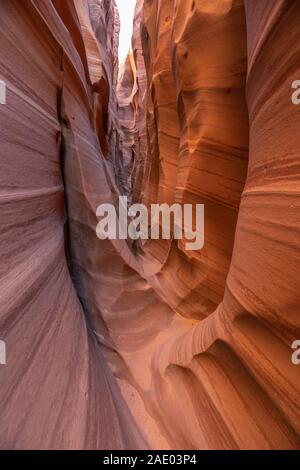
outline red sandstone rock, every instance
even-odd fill
[[[117,48],[119,21],[114,1],[4,0],[0,6],[0,78],[7,84],[7,105],[0,105],[1,149],[0,197],[2,224],[0,239],[1,266],[0,337],[7,345],[7,364],[0,367],[0,448],[126,448],[275,449],[299,447],[299,373],[291,361],[291,342],[300,337],[299,258],[299,109],[290,102],[291,81],[300,77],[297,42],[300,20],[300,6],[298,1],[224,0],[137,0],[132,47],[117,84]],[[148,241],[133,247],[125,241],[100,241],[96,236],[96,208],[101,202],[116,202],[124,192],[136,203],[205,203],[205,248],[198,252],[187,252],[179,241]]]
[[[94,127],[93,96],[81,39],[79,22],[71,1],[58,11],[50,1],[22,2],[11,0],[0,4],[0,73],[7,86],[7,104],[0,109],[2,151],[0,180],[2,229],[0,241],[1,261],[1,284],[0,335],[7,345],[7,364],[0,368],[0,404],[1,408],[0,435],[0,448],[135,448],[143,445],[143,440],[121,395],[115,379],[108,367],[79,301],[79,297],[85,298],[84,280],[79,279],[78,270],[85,269],[75,251],[80,239],[81,251],[93,261],[90,249],[98,245],[92,226],[89,230],[90,248],[81,244],[85,234],[80,232],[87,220],[96,223],[95,208],[101,198],[101,190],[106,195],[111,194],[105,173],[103,157]],[[71,279],[64,249],[64,231],[67,237],[71,269],[78,295]],[[95,181],[100,189],[97,197],[93,192]]]

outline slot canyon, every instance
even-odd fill
[[[122,65],[118,59],[120,20],[115,0],[0,0],[0,79],[6,86],[6,103],[0,105],[0,131],[1,153],[0,192],[1,223],[0,238],[0,339],[6,343],[6,365],[0,365],[0,449],[300,449],[300,366],[293,365],[291,344],[300,337],[300,107],[293,104],[291,83],[300,77],[300,1],[292,0],[136,0],[131,51]],[[205,242],[202,250],[187,251],[182,240],[100,240],[96,234],[98,205],[106,203],[118,206],[119,196],[126,196],[131,204],[205,204]]]

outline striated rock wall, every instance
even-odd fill
[[[108,97],[101,91],[110,88],[113,58],[109,61],[104,56],[102,64],[93,61],[98,54],[92,30],[88,39],[83,33],[85,25],[89,25],[86,9],[93,7],[106,16],[105,5],[113,12],[114,5],[107,2],[66,2],[3,0],[0,7],[0,76],[6,84],[7,103],[0,108],[1,148],[0,184],[2,228],[0,238],[1,264],[1,283],[0,336],[7,344],[7,364],[0,368],[0,404],[1,408],[0,435],[0,448],[136,448],[144,445],[140,435],[93,333],[82,307],[92,315],[99,312],[93,304],[93,293],[86,289],[95,261],[102,264],[92,252],[97,250],[95,210],[101,198],[112,198],[114,187],[110,171],[97,136],[107,137],[107,130],[97,118],[103,111]],[[73,278],[72,282],[66,256],[65,239]]]
[[[240,197],[246,177],[248,150],[248,122],[245,95],[246,61],[246,31],[243,1],[225,2],[222,7],[220,2],[210,2],[209,6],[202,2],[185,1],[175,3],[171,1],[149,1],[144,3],[144,20],[142,28],[145,59],[148,71],[148,117],[147,121],[149,141],[149,171],[144,174],[148,182],[148,192],[145,196],[145,201],[175,203],[205,203],[205,248],[200,252],[191,253],[185,252],[181,242],[174,242],[170,245],[153,242],[144,251],[154,257],[159,268],[160,285],[168,303],[183,315],[200,319],[212,313],[222,299],[231,258]],[[173,276],[175,262],[179,267],[177,279]]]
[[[299,334],[299,229],[298,192],[299,168],[297,155],[299,114],[291,102],[291,84],[299,74],[299,53],[296,42],[300,13],[299,2],[246,1],[234,0],[199,1],[180,0],[172,1],[144,0],[141,34],[148,81],[147,90],[147,131],[148,149],[143,174],[143,190],[139,200],[145,203],[156,202],[205,203],[205,248],[200,252],[187,253],[179,242],[149,241],[140,246],[139,256],[149,285],[172,309],[168,322],[151,342],[153,346],[145,362],[150,363],[151,381],[140,392],[171,446],[177,448],[299,448],[299,379],[296,368],[291,362],[291,343]],[[162,325],[161,312],[158,308],[152,314]],[[141,382],[140,376],[134,363],[136,381]],[[140,355],[146,357],[148,352],[137,347]]]
[[[147,80],[145,64],[143,53],[142,44],[141,24],[143,12],[143,0],[137,0],[136,5],[133,27],[132,46],[133,53],[136,69],[136,81],[137,85],[136,102],[136,114],[134,134],[134,162],[133,166],[131,190],[133,198],[133,202],[139,202],[142,198],[142,194],[143,190],[146,190],[144,183],[144,178],[145,166],[147,163],[147,141],[146,122],[147,108],[146,104],[147,96]]]
[[[291,342],[300,337],[299,310],[299,166],[298,149],[300,113],[290,100],[292,81],[300,76],[298,37],[300,6],[296,0],[137,0],[131,53],[118,75],[117,53],[119,20],[114,0],[2,0],[0,7],[0,77],[7,85],[7,104],[0,106],[1,160],[0,203],[3,225],[0,233],[1,273],[0,339],[7,343],[7,364],[0,367],[0,448],[86,448],[275,449],[299,447],[299,375],[291,360]],[[186,252],[183,243],[175,240],[147,241],[131,246],[126,240],[100,241],[96,236],[96,209],[100,203],[115,203],[126,193],[134,203],[205,203],[205,247],[199,252]]]

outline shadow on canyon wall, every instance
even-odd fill
[[[0,179],[1,227],[0,235],[1,271],[0,339],[6,342],[7,364],[0,367],[0,448],[89,449],[171,448],[190,449],[287,449],[299,447],[300,377],[291,360],[291,343],[300,336],[300,200],[299,185],[300,111],[291,102],[291,83],[300,76],[299,45],[300,3],[296,0],[137,0],[131,52],[118,72],[119,17],[114,0],[2,0],[0,7],[0,78],[6,83],[6,105],[0,105],[1,165]],[[180,240],[146,240],[134,247],[126,240],[100,241],[96,236],[96,210],[100,203],[118,203],[118,196],[126,194],[131,202],[205,204],[205,248],[199,252],[188,252]]]

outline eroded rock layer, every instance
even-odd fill
[[[0,7],[0,77],[7,85],[7,104],[0,107],[2,155],[1,159],[0,198],[3,225],[0,236],[1,278],[0,338],[7,343],[7,364],[0,367],[0,447],[5,448],[123,448],[278,449],[299,447],[300,382],[297,367],[291,363],[291,342],[300,338],[299,253],[299,109],[291,103],[291,82],[300,77],[299,46],[300,3],[296,0],[137,0],[131,53],[118,73],[117,52],[119,20],[114,0],[25,0],[2,0]],[[124,240],[100,241],[96,236],[96,209],[100,203],[118,203],[118,195],[127,195],[131,202],[205,204],[205,245],[201,251],[187,251],[182,240],[150,240],[133,244]]]
[[[2,228],[0,241],[1,257],[1,285],[0,336],[7,344],[7,365],[1,366],[0,409],[0,448],[134,448],[143,446],[143,440],[120,393],[118,386],[97,343],[90,322],[86,319],[82,306],[93,315],[100,315],[91,293],[85,289],[97,258],[93,252],[97,246],[93,225],[96,221],[95,210],[102,193],[108,199],[113,197],[113,186],[98,137],[100,133],[107,139],[106,131],[97,117],[107,105],[107,97],[101,88],[108,89],[113,70],[104,56],[102,65],[92,60],[100,54],[95,49],[100,43],[93,35],[86,9],[96,3],[4,0],[0,7],[0,77],[6,84],[7,105],[1,105],[1,180],[0,184]],[[96,2],[99,10],[106,18],[114,13],[114,4]],[[83,33],[86,24],[91,36],[86,40]],[[67,256],[73,277],[73,283],[68,269]],[[102,30],[104,40],[109,40]],[[97,90],[92,92],[95,83]]]

